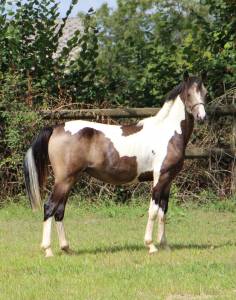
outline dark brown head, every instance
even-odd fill
[[[185,105],[186,109],[188,113],[192,114],[195,120],[202,121],[206,119],[205,104],[205,99],[207,92],[207,91],[203,83],[202,78],[201,79],[197,77],[192,76],[190,77],[187,71],[184,74],[183,82],[181,83],[172,90],[167,97],[166,101],[171,100],[173,100],[179,95]]]
[[[205,103],[205,99],[207,92],[207,91],[203,83],[202,79],[201,79],[197,77],[190,77],[188,73],[186,71],[184,74],[184,80],[182,84],[182,90],[180,94],[180,96],[185,105],[187,112],[193,115],[194,119],[198,121],[204,121],[206,118]]]

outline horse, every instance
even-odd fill
[[[144,239],[145,244],[151,254],[158,250],[153,241],[153,228],[155,220],[158,219],[158,229],[157,240],[160,247],[168,248],[165,230],[165,222],[168,206],[171,183],[183,166],[185,150],[193,129],[194,121],[202,121],[206,118],[205,105],[205,99],[207,92],[201,77],[190,76],[185,72],[182,82],[173,89],[168,95],[163,106],[156,115],[143,119],[133,125],[112,125],[80,120],[69,121],[57,126],[44,128],[35,139],[25,155],[24,164],[24,174],[27,193],[33,210],[41,208],[42,204],[40,192],[47,178],[47,170],[50,162],[54,176],[54,185],[51,193],[44,205],[43,237],[41,245],[46,257],[54,256],[51,249],[51,225],[54,216],[58,235],[60,248],[66,252],[70,251],[69,244],[67,240],[63,223],[64,214],[69,192],[83,171],[104,182],[119,185],[147,181],[153,181],[152,195],[148,212],[148,219]]]

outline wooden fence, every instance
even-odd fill
[[[43,119],[55,121],[56,120],[86,119],[91,120],[101,119],[101,117],[105,117],[113,119],[135,118],[139,119],[148,117],[157,113],[161,108],[117,108],[115,109],[85,109],[69,110],[47,111],[49,110],[40,111],[39,113]],[[232,128],[233,128],[232,141],[229,141],[229,148],[214,148],[208,149],[199,148],[187,149],[186,154],[186,158],[194,159],[195,158],[207,158],[213,155],[221,156],[227,156],[232,159],[235,159],[236,155],[235,132],[236,128],[235,123],[236,109],[236,105],[228,105],[224,107],[213,108],[207,109],[207,113],[210,118],[216,118],[224,116],[233,116],[234,120]]]
[[[69,120],[76,119],[95,119],[98,117],[108,117],[113,119],[126,118],[143,118],[148,117],[157,113],[161,108],[117,108],[115,109],[85,109],[69,110],[47,111],[49,110],[40,111],[40,115],[45,119],[71,119]],[[207,110],[207,114],[211,117],[215,116],[216,117],[233,115],[234,117],[236,114],[236,105],[228,105],[224,107],[215,108],[211,108]]]
[[[118,119],[132,118],[136,119],[145,118],[153,115],[157,113],[161,108],[117,108],[115,109],[83,109],[69,110],[47,111],[49,110],[40,111],[39,113],[43,119],[54,121],[57,120],[86,119],[91,120],[101,120],[101,118]],[[232,132],[232,136],[228,148],[199,148],[197,147],[189,149],[186,149],[185,157],[188,159],[194,159],[216,157],[226,157],[232,161],[232,171],[231,190],[232,194],[236,192],[236,164],[235,166],[236,153],[236,105],[232,104],[233,105],[225,105],[224,107],[212,108],[207,109],[207,113],[210,118],[216,118],[228,116],[233,116]]]

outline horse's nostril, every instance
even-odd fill
[[[205,114],[205,116],[202,116],[198,114],[197,117],[197,121],[198,119],[199,123],[204,123],[202,122],[206,121],[207,118]]]

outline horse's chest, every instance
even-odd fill
[[[169,130],[169,132],[164,132],[160,130],[155,136],[147,138],[141,143],[138,151],[137,152],[137,158],[138,174],[152,170],[157,169],[155,170],[161,169],[161,167],[168,153],[168,146],[171,140],[175,133],[174,128],[173,130]]]
[[[138,177],[141,173],[153,170],[156,164],[161,164],[165,157],[167,152],[167,143],[161,143],[155,140],[150,140],[146,139],[146,141],[137,142],[127,140],[126,142],[122,143],[117,143],[116,151],[119,153],[119,159],[114,160],[110,160],[109,167],[115,167],[111,165],[115,162],[115,166],[117,173],[125,171],[128,172],[129,170],[128,166],[131,160],[135,159],[136,163],[136,169],[137,169],[136,173]]]
[[[165,158],[167,154],[167,145],[165,144],[154,143],[151,145],[147,145],[138,153],[137,154],[137,162],[138,172],[139,174],[145,172],[149,171],[154,169],[157,164],[161,165]]]

